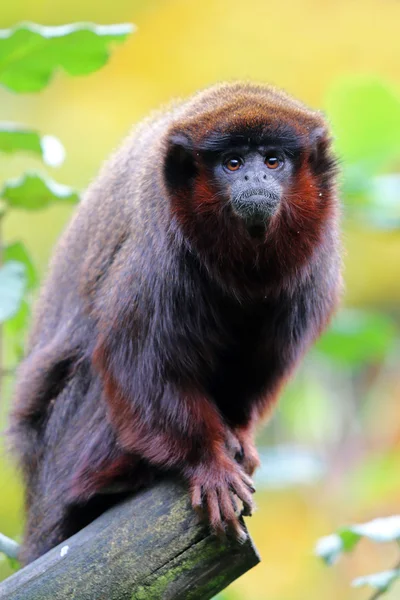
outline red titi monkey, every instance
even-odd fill
[[[331,152],[329,134],[324,117],[282,92],[267,86],[236,83],[214,86],[143,121],[108,162],[88,190],[57,247],[38,305],[28,352],[19,372],[12,421],[13,442],[19,455],[26,486],[27,525],[22,559],[26,564],[77,531],[116,500],[115,489],[137,489],[165,470],[178,473],[187,481],[194,507],[205,508],[213,531],[230,530],[239,538],[244,537],[235,506],[239,498],[246,514],[251,514],[253,486],[250,477],[259,461],[253,439],[256,424],[269,412],[301,356],[327,325],[340,292],[340,252],[335,160]]]

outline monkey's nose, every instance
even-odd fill
[[[244,176],[244,180],[247,182],[260,182],[264,179],[265,180],[267,179],[267,175],[265,173],[259,172],[247,172]]]

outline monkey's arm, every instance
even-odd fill
[[[251,513],[253,485],[249,478],[229,454],[226,445],[226,429],[215,406],[202,394],[195,390],[184,392],[168,382],[155,383],[158,374],[150,371],[142,382],[134,374],[146,370],[147,365],[136,359],[132,365],[120,362],[117,370],[110,359],[118,350],[100,344],[95,350],[94,361],[99,369],[103,380],[109,418],[120,445],[127,451],[143,458],[155,466],[178,470],[189,482],[193,506],[198,509],[204,506],[208,513],[212,527],[219,532],[226,525],[233,529],[239,538],[243,534],[235,512],[236,506],[232,492],[242,500],[247,513]]]

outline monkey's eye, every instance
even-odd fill
[[[239,157],[230,157],[224,162],[224,166],[230,171],[237,171],[242,166],[243,162],[241,158]]]
[[[282,165],[283,163],[282,159],[281,159],[277,156],[272,155],[266,157],[265,162],[266,166],[270,169],[275,169]]]

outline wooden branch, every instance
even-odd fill
[[[114,507],[78,533],[6,580],[0,586],[0,599],[19,600],[206,600],[211,598],[233,581],[258,563],[260,559],[250,539],[243,546],[232,540],[220,540],[209,534],[206,526],[197,524],[197,517],[190,505],[186,488],[180,483],[166,480]]]

